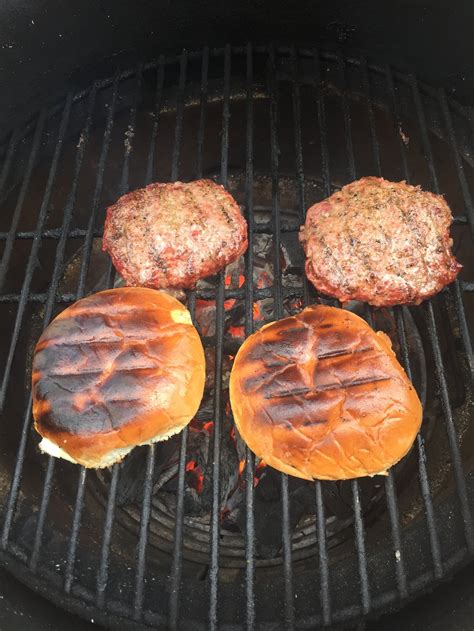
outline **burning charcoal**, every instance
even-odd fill
[[[215,374],[215,350],[212,348],[205,348],[206,368],[206,374],[205,389],[206,393],[205,400],[207,396],[211,400],[212,408],[213,410],[213,394]],[[225,347],[225,353],[222,360],[222,388],[227,389],[233,360],[233,357],[236,353],[228,353]],[[203,404],[201,404],[200,411],[203,407]],[[213,412],[211,412],[212,417]]]
[[[326,508],[327,516],[333,515],[340,519],[345,519],[353,516],[353,499],[351,481],[338,481],[334,482],[326,481],[322,485],[323,500]],[[372,478],[368,477],[359,479],[359,497],[362,511],[366,510],[370,504],[380,485],[380,477],[376,476]]]
[[[117,488],[117,505],[121,506],[132,503],[138,503],[142,501],[147,459],[147,451],[148,447],[144,446],[135,448],[120,465],[120,473]],[[157,443],[155,449],[155,466],[153,474],[153,482],[155,483],[166,469],[176,462],[179,455],[179,436],[174,436],[165,441]]]
[[[238,485],[239,479],[239,462],[234,441],[231,435],[231,431],[233,424],[229,417],[224,417],[222,421],[221,432],[221,448],[220,471],[220,507],[221,513],[225,511],[228,497],[235,490]],[[210,509],[212,502],[212,459],[210,458],[205,472],[204,487],[202,497],[203,505]]]
[[[204,516],[207,510],[203,503],[202,496],[204,488],[204,473],[208,465],[211,440],[211,436],[213,432],[214,422],[210,420],[203,422],[197,422],[193,420],[190,426],[190,431],[188,436],[187,453],[185,497],[184,499],[186,512],[190,515]]]
[[[196,326],[201,336],[206,337],[211,337],[215,335],[216,329],[215,330],[216,315],[215,300],[206,300],[196,299],[195,316]]]
[[[263,472],[255,489],[254,500],[254,509],[256,548],[257,554],[264,558],[275,558],[280,552],[282,543],[281,514],[282,509],[281,500],[281,474],[268,466]],[[292,532],[304,515],[314,513],[314,495],[311,485],[304,481],[294,478],[289,478],[290,504],[290,527]],[[242,532],[245,532],[245,513],[243,509],[238,519],[238,524]]]
[[[298,238],[298,232],[283,232],[281,235],[280,247],[281,269],[283,275],[293,275],[298,280],[300,285],[305,262],[305,255]]]

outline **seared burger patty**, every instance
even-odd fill
[[[375,177],[365,177],[348,185],[325,200],[314,205],[308,210],[305,224],[300,231],[300,238],[306,253],[306,273],[309,279],[321,293],[333,296],[344,302],[354,299],[364,301],[376,306],[388,306],[398,304],[417,304],[440,291],[443,287],[453,281],[462,267],[451,253],[452,240],[448,234],[452,219],[451,211],[442,197],[403,182],[394,183]]]
[[[103,249],[108,251],[116,268],[128,285],[156,288],[173,287],[182,288],[193,287],[199,279],[212,275],[243,254],[247,248],[247,225],[235,200],[223,187],[209,180],[199,180],[189,183],[156,183],[124,195],[112,206],[108,208],[103,237]]]

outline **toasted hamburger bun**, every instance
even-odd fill
[[[422,421],[422,406],[415,390],[393,353],[389,338],[382,332],[375,333],[366,322],[352,312],[317,304],[307,308],[298,315],[268,324],[248,338],[241,347],[235,359],[230,379],[231,406],[237,428],[250,449],[266,463],[282,472],[306,479],[340,480],[382,474],[405,455],[413,443]]]
[[[174,298],[164,293],[144,288],[118,288],[97,293],[77,302],[59,314],[45,330],[37,343],[33,361],[33,413],[36,431],[44,438],[39,448],[51,454],[88,467],[99,468],[109,466],[121,460],[133,447],[166,439],[184,428],[194,416],[202,399],[205,377],[205,360],[202,344],[187,309]]]

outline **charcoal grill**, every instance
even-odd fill
[[[345,54],[288,46],[253,46],[249,44],[168,55],[100,80],[36,115],[24,126],[11,131],[2,148],[0,235],[1,388],[0,457],[1,563],[27,585],[71,611],[112,628],[299,629],[355,623],[398,608],[466,564],[474,551],[472,508],[474,503],[472,401],[473,236],[474,232],[472,126],[469,110],[413,76]],[[454,251],[465,267],[455,283],[419,307],[375,310],[356,303],[347,306],[390,334],[399,357],[424,401],[425,421],[411,453],[385,477],[339,483],[298,481],[263,468],[233,433],[226,386],[228,368],[241,340],[264,322],[324,299],[306,282],[295,241],[307,207],[348,182],[365,175],[381,175],[392,180],[403,179],[445,196],[454,213]],[[39,454],[31,425],[30,368],[32,349],[41,331],[56,314],[83,295],[120,283],[100,244],[105,208],[121,194],[152,181],[186,180],[210,176],[228,187],[241,205],[249,225],[249,250],[243,263],[199,284],[185,299],[199,327],[199,304],[215,309],[213,329],[203,334],[211,368],[204,404],[191,426],[167,443],[137,449],[125,462],[99,474]],[[196,482],[195,434],[205,435],[207,447],[200,486]],[[265,237],[264,283],[255,250],[260,247]],[[223,489],[234,474],[232,507]]]

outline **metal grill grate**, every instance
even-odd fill
[[[3,166],[0,175],[0,218],[1,408],[0,500],[3,504],[0,559],[26,583],[72,610],[122,628],[137,623],[178,628],[257,627],[294,629],[358,619],[404,602],[466,562],[474,550],[472,515],[473,491],[469,421],[474,364],[468,320],[473,311],[472,244],[474,221],[471,188],[473,179],[472,130],[468,111],[414,78],[349,57],[294,48],[254,47],[248,45],[163,58],[97,83],[49,111],[43,111],[23,130],[13,131],[2,150]],[[225,304],[230,298],[243,301],[245,336],[255,330],[254,302],[271,299],[274,319],[286,315],[288,298],[300,298],[303,305],[320,300],[301,272],[297,288],[284,284],[281,251],[285,237],[296,234],[308,206],[350,180],[370,174],[405,180],[446,195],[455,215],[454,240],[465,269],[458,280],[438,297],[414,309],[397,307],[386,312],[396,330],[399,357],[411,378],[415,378],[413,321],[419,331],[427,363],[425,423],[411,454],[370,490],[377,499],[368,503],[366,482],[357,480],[341,485],[319,482],[304,485],[311,490],[311,511],[294,524],[295,497],[291,479],[279,475],[280,550],[267,558],[259,550],[256,514],[255,457],[245,449],[241,529],[237,535],[223,531],[221,511],[222,459],[226,413],[224,362],[226,351]],[[197,301],[215,300],[216,334],[205,340],[213,355],[214,377],[210,520],[206,530],[185,514],[190,431],[184,429],[177,444],[174,514],[157,507],[155,471],[160,459],[157,444],[144,449],[140,497],[126,515],[120,500],[128,463],[114,466],[102,486],[95,473],[38,455],[30,418],[29,367],[32,347],[41,330],[62,308],[88,293],[116,283],[113,267],[98,250],[105,206],[128,190],[158,180],[195,178],[213,176],[236,194],[249,224],[249,245],[241,287],[227,286],[225,271],[211,284],[187,293],[188,308],[195,319]],[[254,286],[254,245],[259,234],[271,238],[273,283],[266,287]],[[366,308],[364,318],[377,326],[378,312]],[[334,496],[346,512],[343,520],[334,509]],[[99,283],[93,274],[101,265],[106,269]],[[289,221],[285,215],[289,203],[294,212]],[[265,221],[255,219],[258,212],[267,212]]]

